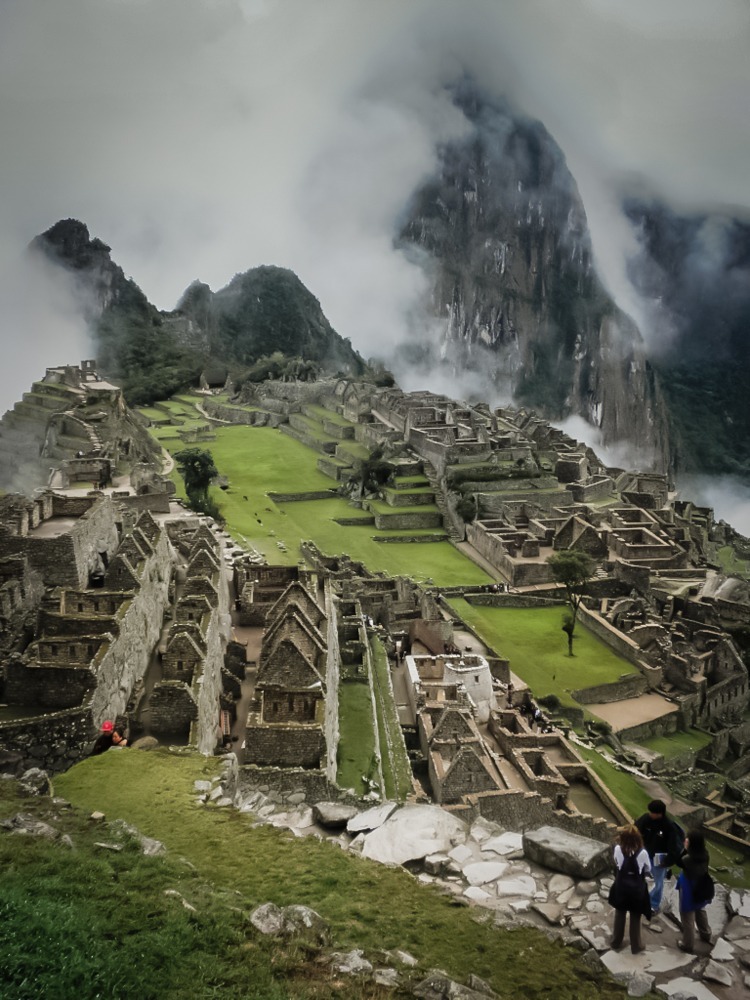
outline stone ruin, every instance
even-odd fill
[[[147,510],[140,512],[115,498],[98,494],[69,497],[46,490],[30,499],[13,494],[0,499],[0,572],[2,576],[2,611],[0,749],[27,764],[58,772],[84,756],[103,718],[127,720],[137,732],[145,681],[162,656],[158,649],[163,631],[168,632],[161,677],[149,687],[147,732],[155,736],[176,735],[211,753],[220,739],[220,714],[233,700],[223,692],[228,631],[228,572],[216,537],[197,516],[183,514],[160,520]]]

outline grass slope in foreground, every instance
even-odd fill
[[[249,909],[268,900],[281,905],[299,903],[311,906],[330,923],[335,948],[344,950],[359,946],[372,953],[380,949],[404,948],[415,956],[425,970],[437,966],[464,982],[472,972],[488,980],[503,998],[589,1000],[623,997],[622,989],[580,963],[580,952],[531,929],[503,930],[492,926],[488,911],[456,905],[453,899],[420,884],[403,869],[380,866],[313,838],[297,839],[291,833],[268,826],[253,827],[253,817],[194,804],[193,782],[214,772],[217,761],[189,753],[141,752],[129,750],[88,759],[55,780],[55,791],[85,811],[102,810],[109,820],[121,817],[167,845],[169,870],[184,872],[182,883],[174,885],[189,899],[190,880],[209,885],[217,899],[228,899],[238,912],[225,915],[232,929],[216,958],[221,968],[259,960],[260,943],[246,919]],[[134,900],[142,923],[148,923],[165,882],[156,885],[144,874],[139,885],[123,880],[122,859],[106,856],[91,891],[110,908],[125,907],[128,921],[135,921]],[[236,970],[239,990],[226,980],[213,984],[214,972],[192,963],[196,984],[180,995],[192,998],[262,996],[262,992],[242,992],[240,967]],[[346,980],[336,991],[329,980],[326,992],[303,992],[296,983],[286,992],[267,992],[264,996],[368,997],[399,995]],[[59,860],[48,862],[50,876],[57,871],[59,885],[72,854],[61,846]],[[283,961],[278,968],[272,959],[267,971],[277,984],[287,980]],[[154,958],[147,937],[140,940],[145,962]],[[215,938],[224,934],[223,920],[216,916]],[[117,917],[112,915],[110,933],[117,939]],[[184,939],[175,943],[176,953],[185,953]],[[178,996],[175,990],[164,989],[159,997]],[[106,935],[105,926],[97,924],[97,937]],[[34,885],[44,893],[44,879]],[[101,829],[96,839],[108,840]],[[191,933],[188,919],[183,935]]]

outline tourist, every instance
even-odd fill
[[[612,939],[609,946],[614,950],[619,950],[623,942],[626,920],[626,916],[630,914],[630,944],[632,953],[637,954],[645,950],[641,938],[641,916],[651,917],[652,911],[646,877],[651,871],[650,861],[639,829],[633,824],[620,829],[617,843],[614,849],[614,858],[617,871],[608,899],[615,910]]]
[[[711,943],[711,932],[705,909],[713,895],[713,883],[708,871],[709,859],[704,836],[700,831],[690,829],[684,841],[685,851],[676,862],[682,870],[677,880],[682,937],[677,946],[682,950],[691,953],[695,951],[695,930],[696,924],[701,940],[707,943]]]
[[[665,879],[672,865],[677,863],[683,851],[684,835],[680,827],[668,818],[665,803],[661,800],[654,800],[649,803],[646,812],[635,821],[642,836],[651,864],[654,885],[651,891],[651,905],[654,913],[658,913],[661,906]]]
[[[128,740],[125,734],[125,728],[121,725],[116,725],[112,734],[112,746],[117,747],[124,748],[128,746]]]
[[[113,736],[114,732],[114,723],[109,720],[105,720],[101,726],[100,733],[93,745],[90,755],[98,755],[105,752],[112,747],[114,740]]]

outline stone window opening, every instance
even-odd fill
[[[78,613],[82,613],[84,609],[83,603],[82,602],[78,602],[77,607]]]
[[[77,654],[76,653],[77,648],[75,645],[71,645],[70,647],[69,645],[69,655],[73,657]]]

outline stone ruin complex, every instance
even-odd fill
[[[450,610],[451,594],[374,574],[346,557],[327,558],[308,544],[298,567],[265,566],[226,540],[207,519],[190,515],[170,498],[149,440],[118,394],[85,366],[50,370],[7,426],[0,424],[0,447],[49,411],[41,450],[14,473],[31,478],[54,456],[60,473],[66,461],[131,462],[131,489],[71,496],[51,490],[0,499],[0,649],[5,716],[0,716],[0,747],[13,758],[59,771],[81,757],[104,717],[128,719],[133,732],[192,744],[208,754],[237,737],[247,782],[302,781],[321,798],[344,795],[335,785],[339,735],[338,686],[351,680],[372,684],[370,639],[377,634],[391,655],[391,696],[397,706],[405,750],[415,766],[413,797],[431,798],[466,818],[482,815],[515,829],[548,823],[603,840],[625,815],[564,734],[583,719],[583,709],[550,710],[555,725],[538,732],[518,709],[526,695],[501,651],[484,648]],[[562,601],[545,559],[559,549],[583,549],[598,565],[581,612],[587,626],[637,669],[617,683],[574,693],[581,706],[612,704],[656,693],[667,707],[632,730],[615,729],[607,738],[625,765],[657,772],[666,762],[638,750],[635,740],[698,725],[711,737],[700,757],[708,768],[729,761],[733,792],[711,793],[692,812],[736,848],[747,842],[750,818],[742,799],[750,771],[747,667],[737,644],[750,620],[748,588],[727,586],[716,561],[718,546],[744,544],[707,509],[673,499],[666,477],[604,467],[592,451],[528,412],[462,405],[432,393],[410,393],[340,380],[320,383],[266,383],[252,389],[253,412],[204,400],[206,411],[223,420],[272,424],[320,451],[319,467],[341,483],[357,475],[342,440],[382,449],[394,472],[377,497],[365,495],[354,504],[380,528],[421,529],[420,539],[450,535],[493,570],[497,584],[463,596],[474,603],[520,605]],[[109,444],[74,449],[87,418],[115,430]],[[309,434],[306,406],[330,410],[326,441]],[[243,630],[258,640],[256,654],[232,632]],[[467,501],[475,516],[464,521]]]

